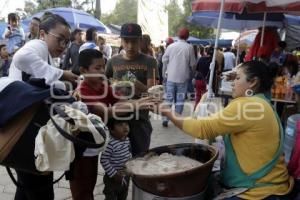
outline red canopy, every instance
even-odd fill
[[[230,12],[241,13],[245,10],[250,13],[263,12],[277,12],[300,15],[300,2],[295,0],[283,1],[285,0],[230,0],[226,0],[224,6],[224,12]],[[194,0],[192,3],[192,10],[193,12],[198,11],[219,11],[221,6],[221,0]]]

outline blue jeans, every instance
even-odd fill
[[[178,83],[167,81],[166,84],[166,91],[165,96],[167,104],[171,107],[174,100],[175,106],[175,112],[179,114],[182,114],[183,110],[186,93],[187,92],[188,82],[182,83]],[[168,121],[168,118],[164,117],[163,120],[164,121]]]

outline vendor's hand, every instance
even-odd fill
[[[160,101],[156,101],[156,103],[151,105],[150,110],[154,113],[160,115],[165,115],[170,112],[172,112],[170,106],[164,102]]]
[[[62,78],[61,76],[62,80],[69,81],[75,84],[76,84],[76,82],[78,79],[78,75],[75,74],[68,70],[64,70],[63,73]]]
[[[145,97],[143,98],[142,98],[135,100],[132,101],[133,105],[136,110],[145,110],[149,109],[148,110],[152,109],[153,106],[157,103],[157,99],[156,99],[152,97]]]

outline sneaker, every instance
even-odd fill
[[[168,121],[163,121],[162,126],[164,127],[168,127]]]

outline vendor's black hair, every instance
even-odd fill
[[[86,40],[89,41],[93,41],[94,39],[93,33],[98,31],[97,30],[97,29],[93,27],[89,28],[86,32]]]
[[[41,20],[40,27],[39,25],[40,30],[44,30],[47,34],[51,29],[53,29],[59,24],[63,25],[69,28],[70,30],[70,25],[68,24],[64,18],[56,14],[54,14],[50,12],[45,12],[43,16],[42,15]]]
[[[274,65],[267,65],[264,63],[260,61],[254,61],[256,60],[245,62],[239,66],[244,70],[248,81],[250,81],[256,78],[259,80],[259,85],[257,89],[256,93],[262,93],[269,92],[273,84],[275,76],[276,76],[278,68]]]
[[[82,50],[79,54],[78,61],[78,66],[81,67],[88,69],[92,63],[94,59],[96,59],[103,58],[103,54],[99,51],[95,49],[84,49],[86,50]]]

